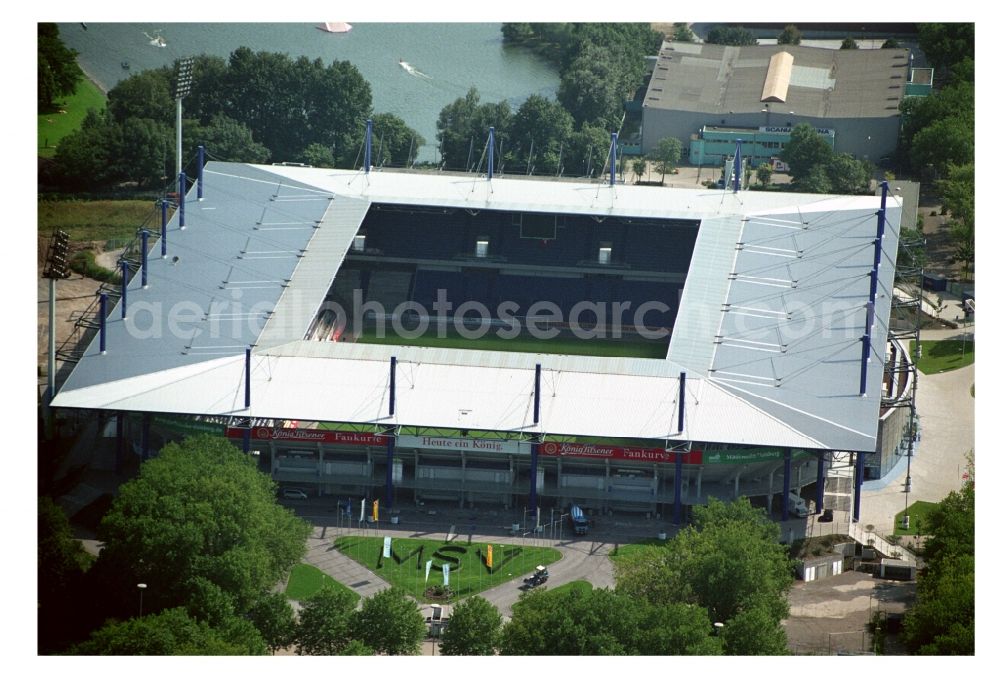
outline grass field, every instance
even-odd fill
[[[907,535],[917,535],[918,531],[917,526],[917,520],[920,520],[921,528],[921,532],[926,532],[927,518],[928,514],[933,510],[937,508],[938,504],[924,501],[917,501],[910,504],[908,508],[908,513],[910,517],[910,529],[904,529],[901,527],[904,514],[906,510],[900,512],[896,514],[894,521],[895,526],[893,534],[898,536]]]
[[[61,139],[78,129],[89,108],[104,109],[106,102],[106,97],[89,79],[83,78],[77,87],[76,94],[56,102],[60,111],[38,115],[38,155],[44,157],[54,157],[57,145]]]
[[[359,594],[343,585],[313,566],[299,563],[294,566],[290,574],[285,594],[292,600],[307,600],[324,587],[341,587],[357,598],[361,598]]]
[[[613,558],[624,559],[644,550],[660,548],[666,545],[667,541],[650,538],[639,542],[622,545],[611,552],[610,556]]]
[[[921,356],[917,362],[918,369],[925,374],[933,374],[960,368],[974,363],[975,349],[975,341],[954,340],[934,341],[921,341]],[[910,347],[911,355],[915,353],[915,343],[911,340]]]
[[[538,565],[548,565],[560,559],[562,554],[551,548],[493,544],[493,569],[488,569],[485,564],[488,543],[480,542],[469,543],[457,539],[448,544],[439,540],[392,538],[392,558],[383,558],[383,537],[341,536],[336,539],[335,546],[342,553],[365,566],[394,586],[421,600],[425,599],[425,591],[431,587],[443,585],[442,564],[450,564],[449,586],[452,592],[449,603],[500,584],[525,577]],[[429,576],[425,582],[426,563],[429,559],[433,562]]]
[[[119,238],[131,238],[142,224],[153,215],[154,205],[150,200],[38,200],[38,221],[39,235],[48,238],[54,228],[62,229],[70,235],[71,242],[92,241],[103,241]],[[158,216],[153,219],[154,227],[158,227]]]
[[[668,340],[584,339],[560,336],[550,339],[537,338],[524,331],[525,335],[510,339],[501,338],[495,335],[488,334],[476,339],[468,338],[449,332],[447,336],[439,337],[434,330],[427,330],[426,335],[411,339],[400,336],[386,326],[385,336],[378,336],[368,330],[358,338],[358,343],[405,345],[454,349],[466,349],[590,356],[662,359],[667,356]]]

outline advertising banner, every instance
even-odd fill
[[[383,558],[391,558],[391,542],[392,538],[389,536],[385,536],[383,544]]]
[[[398,437],[397,446],[404,448],[431,449],[479,451],[518,454],[531,454],[531,444],[526,442],[492,439],[482,439],[467,437],[452,438],[421,436],[402,435]]]
[[[442,567],[443,577],[443,583],[446,588],[449,584],[450,564],[445,563]]]
[[[662,448],[654,448],[583,444],[550,441],[542,443],[539,450],[541,455],[600,459],[623,460],[645,462],[672,463],[676,461],[676,453]],[[702,463],[702,451],[696,449],[686,453],[681,453],[683,464],[698,465]]]
[[[377,435],[373,433],[351,432],[295,428],[253,427],[251,433],[251,439],[261,441],[296,442],[354,445],[387,446],[387,436]],[[244,429],[239,428],[228,428],[225,435],[230,438],[242,439]]]
[[[426,561],[425,566],[425,583],[428,581],[429,575],[432,565],[432,559],[431,561],[430,559]]]
[[[492,544],[487,544],[486,564],[487,568],[492,570],[493,566],[493,548]]]
[[[373,514],[372,512],[373,521],[377,523],[379,520],[379,500],[377,499],[373,501]]]

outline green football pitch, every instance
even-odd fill
[[[540,338],[528,335],[504,339],[491,332],[479,338],[469,338],[458,335],[451,328],[445,336],[438,336],[435,331],[428,331],[423,336],[408,338],[399,335],[387,326],[384,335],[380,336],[372,331],[366,331],[357,339],[357,343],[401,345],[455,349],[465,349],[589,356],[661,359],[667,357],[668,339],[650,340],[635,338],[601,338],[583,339],[572,336],[559,336],[549,339]]]

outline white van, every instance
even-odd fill
[[[788,501],[789,512],[798,517],[805,517],[809,516],[810,512],[808,505],[804,499],[793,493],[789,492]]]

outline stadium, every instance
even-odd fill
[[[889,323],[901,205],[892,195],[838,196],[737,190],[690,190],[474,174],[330,169],[209,162],[181,192],[173,213],[126,255],[124,284],[107,291],[81,352],[51,405],[105,418],[119,441],[119,463],[131,448],[145,459],[181,429],[207,428],[225,434],[259,459],[260,467],[281,483],[318,495],[379,498],[388,513],[403,505],[440,502],[470,508],[547,510],[576,503],[596,512],[643,512],[680,523],[690,505],[748,495],[789,518],[790,493],[809,497],[817,513],[832,507],[858,521],[864,466],[905,432],[883,429],[883,396],[899,396],[908,385],[893,375],[906,350],[890,336]]]

